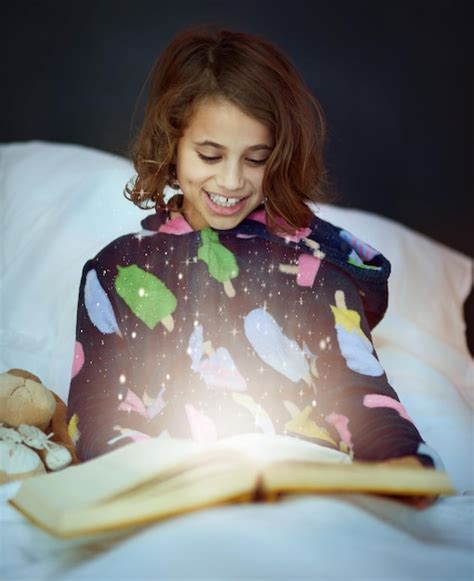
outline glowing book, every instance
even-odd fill
[[[373,493],[394,496],[436,496],[455,493],[447,473],[438,470],[387,466],[380,463],[352,461],[347,454],[300,439],[281,435],[270,436],[253,433],[234,436],[211,443],[199,443],[191,440],[169,439],[152,439],[130,444],[87,462],[53,473],[37,476],[24,481],[10,503],[36,525],[58,537],[68,538],[132,528],[175,515],[228,503],[277,500],[280,495],[302,493]]]

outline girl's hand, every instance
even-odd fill
[[[435,503],[439,496],[421,496],[393,496],[393,498],[408,505],[421,510],[427,508]],[[384,465],[426,469],[417,456],[404,456],[403,457],[393,458],[380,462]]]

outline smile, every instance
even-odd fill
[[[226,197],[221,195],[208,192],[204,190],[208,197],[216,204],[223,207],[229,207],[227,208],[233,207],[237,205],[245,199],[245,198]]]

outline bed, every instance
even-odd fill
[[[359,494],[289,496],[274,504],[234,505],[203,510],[157,523],[124,536],[93,542],[59,541],[34,528],[6,502],[17,490],[16,482],[0,486],[1,579],[463,579],[474,579],[474,456],[473,452],[474,364],[466,342],[463,304],[472,288],[472,259],[401,224],[365,211],[321,205],[320,216],[354,233],[384,253],[392,263],[389,307],[385,318],[373,331],[374,344],[390,381],[427,443],[438,451],[457,491],[455,496],[441,498],[430,508],[420,511],[387,498]],[[30,370],[66,402],[73,353],[77,295],[82,265],[109,241],[123,234],[140,230],[140,221],[148,212],[135,207],[121,195],[125,183],[134,175],[130,161],[111,154],[77,145],[34,141],[0,145],[1,228],[0,371],[16,368]]]

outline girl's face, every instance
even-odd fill
[[[274,146],[271,131],[263,123],[249,116],[228,100],[215,98],[203,101],[196,109],[185,132],[177,144],[176,165],[177,178],[184,196],[183,207],[184,214],[188,222],[195,231],[208,227],[225,230],[235,227],[263,201],[262,185],[265,164]]]

